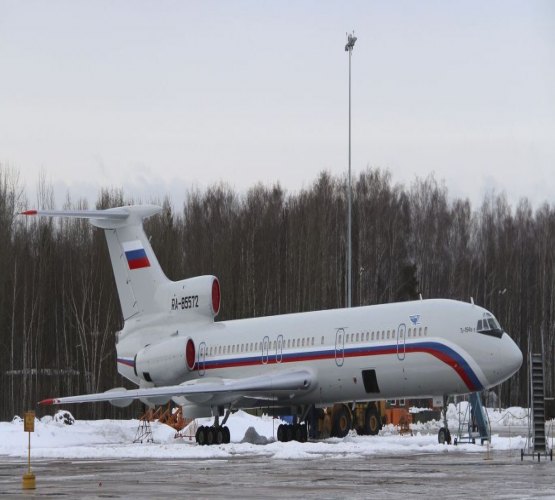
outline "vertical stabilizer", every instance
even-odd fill
[[[140,314],[147,314],[161,312],[155,300],[155,293],[161,285],[169,281],[163,272],[154,253],[143,228],[143,219],[162,211],[161,207],[150,205],[137,205],[104,210],[64,211],[42,211],[30,210],[22,213],[26,215],[34,215],[52,217],[83,218],[89,219],[94,226],[104,229],[105,233],[124,320]]]

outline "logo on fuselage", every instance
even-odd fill
[[[410,315],[409,317],[410,321],[413,326],[416,326],[420,324],[420,320],[421,316],[418,314],[414,315]]]

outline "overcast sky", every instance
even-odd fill
[[[121,186],[127,194],[146,199],[168,193],[177,204],[191,186],[204,187],[222,180],[241,192],[259,181],[268,184],[278,182],[290,192],[309,186],[323,169],[339,175],[347,171],[348,131],[348,56],[344,49],[347,31],[354,30],[358,38],[352,58],[352,167],[355,174],[369,166],[389,168],[395,181],[407,184],[432,172],[445,182],[452,196],[468,197],[477,205],[487,190],[505,191],[513,207],[523,195],[537,205],[544,201],[554,202],[555,184],[555,1],[196,1],[0,1],[0,164],[19,168],[30,194],[41,169],[46,170],[61,204],[68,189],[74,199],[85,196],[94,202],[100,186]]]

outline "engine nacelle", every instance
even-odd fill
[[[219,281],[215,276],[207,275],[164,284],[157,293],[156,300],[164,305],[164,307],[168,307],[171,313],[179,315],[185,320],[191,320],[206,319],[213,320],[220,310],[221,295]]]
[[[154,344],[148,345],[139,351],[135,357],[134,367],[136,376],[148,382],[151,382],[157,385],[167,385],[178,384],[184,381],[185,376],[195,368],[196,358],[196,351],[194,341],[189,337],[178,337],[170,338]]]

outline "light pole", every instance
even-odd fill
[[[347,34],[347,43],[345,46],[345,51],[348,51],[349,55],[349,127],[348,150],[348,190],[347,241],[348,245],[347,254],[347,307],[351,308],[352,302],[352,226],[352,197],[351,174],[351,59],[352,53],[357,37],[354,36],[354,30],[352,34]]]

